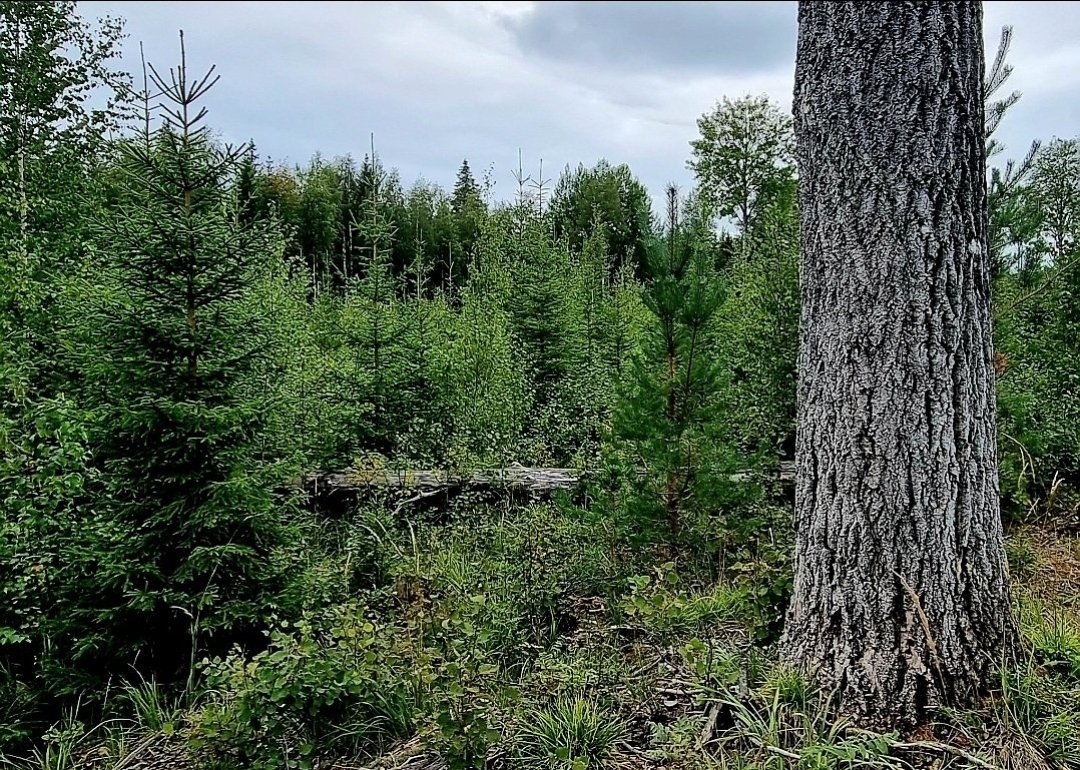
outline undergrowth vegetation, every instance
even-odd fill
[[[171,768],[242,770],[422,767],[593,770],[600,768],[1080,768],[1080,425],[1078,384],[1080,272],[1062,270],[1080,242],[1080,217],[1052,217],[1080,200],[1073,139],[991,178],[1004,517],[1024,641],[1024,659],[1006,662],[982,711],[950,713],[910,734],[868,732],[833,715],[827,696],[775,658],[792,584],[792,491],[799,236],[789,120],[765,98],[726,100],[704,117],[693,150],[698,187],[687,195],[668,189],[661,216],[627,165],[604,162],[565,171],[552,190],[520,169],[506,201],[463,162],[452,192],[421,182],[408,189],[375,153],[287,168],[261,161],[253,146],[225,148],[203,125],[202,102],[214,79],[175,81],[160,68],[140,95],[113,66],[122,26],[82,21],[72,3],[1,3],[0,190],[0,766],[28,770]],[[409,482],[420,470],[461,473],[522,465],[570,468],[580,479],[572,490],[430,489]],[[355,496],[320,494],[308,474],[348,469],[353,479],[402,478]],[[103,112],[87,100],[106,91],[115,97]],[[748,190],[723,174],[762,180]]]
[[[995,692],[981,712],[942,712],[939,722],[914,735],[870,732],[836,718],[803,676],[772,658],[767,619],[777,612],[768,589],[771,576],[735,568],[716,573],[707,559],[664,561],[666,550],[638,551],[615,536],[608,520],[573,504],[461,501],[451,514],[393,522],[382,507],[358,509],[344,522],[330,522],[309,535],[327,551],[291,575],[297,586],[320,586],[297,619],[277,622],[254,654],[240,649],[199,661],[199,695],[183,703],[152,680],[124,684],[106,697],[112,720],[85,722],[76,709],[45,734],[36,754],[7,762],[21,768],[109,767],[136,751],[159,763],[178,756],[207,769],[328,767],[347,758],[364,767],[392,767],[422,755],[441,758],[452,768],[503,766],[552,770],[607,767],[737,768],[930,767],[1073,767],[1080,761],[1080,596],[1058,594],[1053,603],[1033,597],[1040,589],[1034,577],[1017,582],[1026,652],[1023,661],[1002,670]],[[333,529],[362,532],[381,554],[379,565],[351,565],[350,540],[333,535]],[[1080,552],[1073,562],[1054,569],[1080,569]],[[1041,556],[1028,574],[1040,575]]]

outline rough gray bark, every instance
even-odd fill
[[[935,706],[968,702],[986,688],[993,669],[1011,649],[1014,634],[999,508],[984,174],[982,9],[978,2],[803,2],[799,5],[799,30],[794,101],[803,243],[796,498],[796,576],[784,644],[786,659],[807,669],[846,713],[877,725],[920,722]]]

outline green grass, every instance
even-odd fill
[[[997,731],[998,737],[1002,737],[1000,752],[1011,766],[1021,767],[1008,758],[1014,755],[1025,757],[1035,756],[1050,760],[1062,767],[1080,767],[1080,691],[1076,685],[1043,670],[1032,657],[1025,662],[1000,674],[1000,694],[991,704],[992,713],[1000,727]]]
[[[891,753],[890,744],[896,736],[861,731],[845,720],[835,718],[827,709],[820,706],[821,700],[801,675],[783,667],[776,667],[766,673],[764,683],[756,689],[740,694],[730,688],[715,692],[713,702],[726,713],[731,726],[719,732],[709,745],[720,768],[759,768],[763,770],[785,770],[792,767],[801,770],[831,770],[835,768],[864,768],[868,770],[899,770],[908,766]]]
[[[521,767],[530,770],[581,770],[601,768],[606,760],[613,755],[626,733],[626,727],[617,716],[602,708],[593,701],[581,698],[560,698],[549,706],[530,710],[524,714],[515,738],[515,755]]]
[[[175,729],[184,712],[180,697],[171,696],[153,680],[142,680],[138,684],[126,683],[121,687],[121,697],[127,704],[136,724],[144,731],[171,734]]]
[[[107,719],[89,728],[79,720],[76,708],[68,713],[63,720],[53,726],[46,732],[41,741],[22,756],[10,756],[0,753],[0,767],[10,770],[107,770],[121,762],[137,739],[137,728],[132,721],[124,719]]]
[[[1073,617],[1060,609],[1048,608],[1039,603],[1030,603],[1021,607],[1021,630],[1042,666],[1080,683],[1080,628]]]

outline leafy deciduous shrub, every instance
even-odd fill
[[[272,631],[268,648],[249,659],[238,653],[203,663],[210,699],[197,718],[192,743],[210,766],[225,768],[238,765],[258,770],[311,767],[317,755],[370,750],[389,737],[406,734],[413,728],[416,688],[408,661],[396,645],[392,629],[369,617],[362,606],[347,605],[335,610],[328,630],[320,631],[311,618]]]
[[[741,590],[719,585],[710,591],[698,593],[678,587],[682,580],[676,571],[674,562],[669,562],[657,568],[655,576],[644,575],[630,578],[630,592],[623,604],[623,612],[651,632],[656,634],[662,639],[670,639],[681,634],[697,632],[726,620],[734,620],[738,606],[742,601]]]

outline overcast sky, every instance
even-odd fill
[[[788,110],[791,98],[796,30],[796,2],[560,2],[556,3],[228,2],[82,2],[83,15],[126,17],[125,63],[132,72],[138,70],[138,43],[143,41],[149,61],[166,68],[178,59],[177,29],[184,29],[190,66],[200,70],[214,63],[223,79],[206,99],[211,123],[227,141],[255,140],[261,156],[292,164],[305,162],[313,154],[363,156],[373,132],[377,152],[409,183],[420,177],[449,186],[463,157],[478,171],[493,166],[497,196],[508,194],[520,147],[527,172],[535,174],[542,158],[545,177],[555,178],[567,163],[626,162],[656,197],[667,181],[690,184],[686,163],[698,116],[722,97],[766,93]],[[1015,71],[1008,85],[1025,93],[998,132],[1011,154],[1021,154],[1032,138],[1080,134],[1080,2],[985,2],[985,31],[991,56],[1003,23],[1016,30],[1011,56]]]

